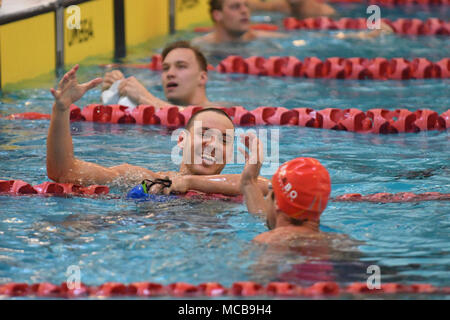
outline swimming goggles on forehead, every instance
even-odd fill
[[[150,190],[151,187],[158,184],[161,185],[162,185],[163,189],[166,188],[170,188],[172,184],[172,181],[169,179],[158,179],[160,178],[153,180],[150,179],[146,179],[141,182],[142,187],[144,192],[148,194]]]

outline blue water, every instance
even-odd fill
[[[207,281],[217,281],[229,287],[233,282],[250,280],[264,283],[281,280],[307,285],[316,280],[333,280],[343,285],[353,281],[367,281],[367,266],[375,264],[381,266],[382,282],[429,283],[439,286],[449,286],[450,203],[441,201],[387,204],[330,202],[321,219],[321,229],[330,235],[326,242],[303,242],[296,250],[277,252],[250,242],[254,237],[267,230],[264,218],[248,214],[244,205],[228,202],[179,199],[163,203],[136,203],[124,199],[129,186],[112,187],[111,196],[96,198],[77,198],[26,196],[22,197],[0,196],[0,283],[14,281],[59,283],[67,280],[66,270],[69,265],[79,265],[83,282],[92,285],[110,281],[153,281],[165,284],[181,280],[195,284]],[[316,157],[330,170],[333,197],[344,193],[409,192],[450,192],[450,144],[448,131],[390,135],[369,135],[296,127],[272,127],[280,132],[280,163],[298,156]],[[207,91],[211,100],[232,102],[250,109],[263,105],[323,108],[329,107],[369,109],[378,107],[418,109],[429,108],[441,113],[449,109],[449,80],[373,81],[349,81],[276,78],[211,73]],[[110,167],[125,162],[159,171],[179,169],[171,160],[171,150],[174,145],[169,130],[155,126],[117,125],[86,123],[71,123],[76,157]],[[321,58],[332,56],[404,56],[410,58],[421,56],[434,60],[449,56],[450,50],[447,39],[442,37],[405,38],[394,36],[367,42],[334,41],[330,32],[301,32],[288,39],[276,39],[239,48],[242,55],[294,55],[300,58],[313,54]],[[49,121],[8,121],[0,118],[0,179],[21,179],[33,184],[46,181],[45,147]],[[47,88],[58,82],[56,77],[49,81],[43,81],[29,89],[8,90],[0,96],[0,115],[29,111],[50,113],[52,98]],[[134,75],[158,97],[163,97],[158,72],[124,69],[125,75]],[[99,67],[82,67],[79,72],[80,82],[102,75],[105,70]],[[148,47],[132,50],[126,62],[148,62]],[[99,101],[100,91],[96,89],[88,93],[77,105],[81,106]],[[228,53],[227,48],[217,47],[208,55],[217,60]],[[240,173],[243,164],[229,164],[222,173]],[[293,47],[292,39],[306,40],[306,47]],[[274,172],[268,168],[266,178]]]

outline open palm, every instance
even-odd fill
[[[261,167],[263,162],[263,146],[260,140],[252,133],[251,133],[241,135],[241,141],[249,151],[249,154],[244,148],[239,148],[240,152],[245,155],[246,163],[243,171],[241,175],[241,179],[243,184],[251,183],[257,180],[259,176]]]
[[[52,87],[51,92],[55,99],[55,101],[58,107],[64,109],[68,109],[70,105],[79,100],[83,96],[85,92],[93,88],[102,82],[102,78],[97,78],[83,84],[79,84],[76,77],[76,73],[80,65],[75,65],[70,71],[66,73],[59,83],[58,87],[55,91]]]

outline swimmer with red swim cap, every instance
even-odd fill
[[[241,148],[240,151],[246,155],[246,164],[241,176],[240,188],[249,212],[257,214],[265,214],[269,231],[258,235],[254,240],[258,242],[274,244],[285,244],[302,236],[320,236],[319,227],[321,213],[325,210],[331,190],[331,182],[329,174],[325,167],[318,160],[311,158],[296,158],[285,163],[276,171],[272,178],[272,188],[265,199],[257,184],[257,180],[263,160],[262,145],[253,133],[241,137],[242,141],[250,151],[250,154]]]

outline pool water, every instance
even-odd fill
[[[95,198],[23,196],[19,197],[0,195],[0,282],[63,282],[67,280],[66,269],[72,265],[80,266],[82,282],[92,285],[110,281],[118,282],[151,281],[167,284],[178,281],[196,284],[208,281],[216,281],[228,286],[237,281],[256,281],[264,284],[273,281],[287,281],[303,285],[322,280],[333,280],[343,285],[356,281],[366,282],[368,265],[380,265],[383,282],[428,283],[438,286],[449,286],[450,203],[446,201],[383,204],[330,202],[321,219],[321,229],[330,236],[323,242],[307,241],[297,244],[295,251],[272,250],[250,241],[257,235],[267,230],[264,218],[249,214],[243,204],[221,201],[177,200],[164,203],[137,203],[124,199],[129,186],[112,187],[111,195]],[[450,192],[450,146],[448,130],[394,135],[377,135],[294,127],[272,127],[280,132],[279,159],[280,163],[299,156],[316,157],[328,168],[332,181],[332,197],[347,193],[406,192]],[[414,110],[428,108],[441,113],[449,109],[449,80],[361,81],[263,77],[211,73],[207,93],[212,101],[227,101],[252,109],[262,105],[322,108],[328,107],[369,109],[378,108]],[[314,55],[320,58],[335,56],[390,57],[425,57],[434,61],[449,56],[450,48],[446,37],[407,37],[391,36],[370,41],[338,40],[333,38],[333,32],[302,32],[292,32],[288,39],[274,39],[231,49],[218,46],[209,52],[210,61],[215,65],[235,49],[244,57],[252,55],[294,55],[300,58]],[[171,160],[171,150],[175,145],[169,130],[156,126],[120,125],[88,123],[71,123],[76,157],[110,167],[125,162],[159,171],[179,169]],[[0,118],[0,179],[19,179],[35,184],[46,181],[46,139],[49,121],[8,121]],[[53,98],[47,88],[58,82],[56,77],[31,89],[19,89],[2,93],[0,100],[0,115],[29,111],[50,113]],[[164,98],[159,81],[159,73],[147,70],[122,69],[126,76],[135,75],[156,96]],[[105,68],[82,66],[79,71],[80,82],[103,75]],[[126,62],[149,62],[146,47],[131,50]],[[100,101],[100,89],[94,89],[77,104],[81,106]],[[243,164],[229,164],[222,173],[241,173]],[[364,16],[357,7],[343,6],[353,16]],[[424,18],[444,13],[437,10],[415,15]],[[305,39],[306,46],[296,48],[291,41]],[[392,14],[394,18],[406,13],[398,8]],[[167,38],[194,37],[193,32]],[[272,20],[281,21],[275,14]],[[269,179],[273,171],[265,175]]]

